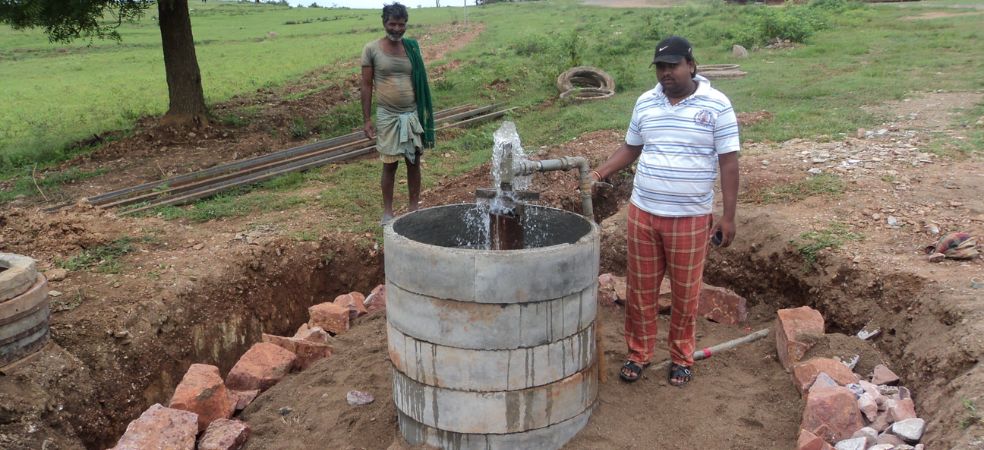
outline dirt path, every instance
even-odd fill
[[[739,239],[731,249],[713,253],[707,274],[709,282],[738,290],[753,304],[751,322],[742,328],[700,321],[700,345],[711,345],[769,325],[776,308],[806,304],[820,309],[828,319],[828,331],[852,334],[869,322],[886,331],[873,347],[847,349],[869,355],[862,364],[889,363],[914,391],[918,412],[931,421],[927,438],[933,449],[984,443],[981,424],[961,427],[968,413],[962,402],[984,397],[984,373],[978,361],[984,350],[984,313],[979,292],[968,287],[970,278],[984,279],[984,261],[926,263],[920,248],[936,239],[924,225],[984,235],[984,160],[935,156],[925,151],[932,136],[942,134],[957,142],[966,130],[955,125],[954,112],[982,101],[981,93],[932,93],[873,108],[887,120],[869,134],[826,142],[747,143],[743,152]],[[52,345],[35,360],[5,370],[0,378],[0,448],[110,447],[128,422],[153,402],[166,402],[189,363],[216,363],[224,374],[260,333],[290,334],[306,317],[306,307],[352,290],[366,292],[383,280],[382,253],[375,236],[338,233],[324,227],[339,212],[308,206],[192,226],[153,218],[123,218],[80,206],[52,215],[16,205],[0,212],[0,250],[34,256],[45,271],[82,250],[129,237],[134,250],[123,256],[119,274],[82,270],[50,285],[62,295],[52,298]],[[683,390],[667,386],[662,373],[651,372],[631,387],[617,381],[614,373],[625,354],[620,335],[621,309],[600,312],[609,381],[602,386],[597,412],[568,448],[791,448],[795,442],[802,403],[775,358],[771,337],[698,364],[696,382]],[[387,448],[397,436],[381,315],[360,319],[351,332],[336,339],[337,355],[291,377],[260,396],[243,415],[256,432],[248,448]],[[106,177],[76,187],[81,196],[149,176],[167,157],[159,151],[136,152],[125,160],[113,153],[143,147],[149,131],[108,146],[83,164],[114,170],[142,165],[150,170]],[[624,272],[617,212],[626,203],[629,177],[595,200],[605,221],[604,271]],[[233,143],[221,137],[186,142],[174,136],[168,157],[211,164],[257,143],[247,139]],[[455,179],[442,180],[423,195],[427,206],[472,200],[475,189],[489,185],[487,166]],[[793,245],[804,232],[827,230],[834,222],[864,237],[818,253],[815,264],[807,264]],[[622,137],[622,130],[592,132],[562,146],[565,152],[589,157],[595,164],[608,156]],[[571,174],[550,173],[535,179],[544,203],[568,209],[578,208]],[[776,200],[787,187],[811,178],[809,168],[840,177],[843,193]],[[377,401],[361,410],[347,406],[342,399],[350,388],[372,391]],[[283,110],[319,109],[326,99],[315,94]],[[314,181],[295,193],[313,199],[325,187]],[[558,147],[544,150],[538,157],[562,156]],[[268,113],[273,127],[280,113]]]

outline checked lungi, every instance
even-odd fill
[[[666,273],[670,274],[672,303],[668,343],[671,358],[674,363],[692,367],[695,338],[696,312],[701,289],[703,269],[708,247],[712,216],[707,215],[692,217],[663,217],[650,214],[630,203],[628,214],[627,239],[627,294],[625,336],[629,351],[628,360],[638,363],[647,364],[654,358],[657,331],[659,287]]]

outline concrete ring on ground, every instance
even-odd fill
[[[48,283],[42,274],[36,274],[35,283],[25,293],[6,301],[0,302],[0,368],[40,349],[48,341],[50,311],[48,299]]]
[[[593,283],[583,290],[560,298],[538,302],[506,304],[493,304],[465,302],[412,293],[388,282],[386,287],[387,297],[387,319],[390,324],[403,333],[434,344],[460,348],[484,350],[500,350],[539,346],[574,335],[592,324],[597,314],[597,284]],[[515,330],[504,334],[502,330]],[[441,318],[436,323],[434,318]]]
[[[37,276],[36,263],[34,259],[20,255],[8,253],[0,253],[0,302],[4,301],[22,294],[26,291],[35,283]]]
[[[595,327],[590,326],[570,337],[534,347],[505,350],[483,350],[467,349],[438,345],[408,336],[388,324],[387,331],[390,358],[395,368],[413,380],[435,387],[470,391],[511,391],[546,385],[573,375],[594,363],[597,345],[595,341]]]
[[[613,96],[614,92],[606,89],[584,88],[575,88],[570,90],[562,92],[559,97],[562,99],[570,99],[575,101],[596,100],[600,100],[609,98]]]
[[[399,410],[414,420],[428,426],[449,432],[469,434],[491,434],[520,433],[550,426],[575,417],[592,407],[597,396],[598,384],[598,364],[594,365],[569,377],[547,385],[514,391],[482,392],[445,389],[427,385],[414,381],[398,370],[393,369],[393,382],[394,402]]]
[[[611,92],[615,92],[615,83],[612,77],[602,70],[595,67],[587,66],[578,66],[567,70],[558,76],[556,84],[559,92],[563,93],[571,90],[580,88],[595,89]]]
[[[592,406],[573,418],[549,426],[524,433],[512,434],[462,434],[437,429],[420,423],[398,410],[398,423],[406,440],[412,445],[420,445],[424,444],[439,448],[445,447],[455,450],[519,449],[543,449],[560,448],[573,437],[586,425],[594,407]]]
[[[705,65],[698,65],[697,70],[698,74],[710,79],[718,79],[739,78],[744,76],[748,73],[738,69],[741,67],[737,64],[709,64]]]
[[[540,207],[527,209],[527,214],[538,217],[541,234],[552,236],[557,240],[545,246],[536,246],[534,238],[525,239],[529,246],[521,251],[505,251],[456,248],[457,240],[472,233],[464,222],[469,211],[475,209],[475,204],[460,204],[423,209],[401,218],[384,230],[386,251],[385,270],[388,285],[395,285],[408,292],[425,293],[430,297],[480,303],[508,304],[534,302],[560,298],[579,292],[597,283],[597,273],[600,254],[597,225],[587,220],[561,220],[563,216],[576,215],[559,209]],[[432,223],[448,224],[441,227],[432,227]]]

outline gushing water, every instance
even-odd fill
[[[515,192],[525,190],[529,187],[532,177],[528,175],[522,176],[513,176],[521,163],[527,159],[514,122],[505,121],[493,135],[494,141],[492,152],[492,176],[495,195],[492,199],[478,198],[474,209],[468,211],[465,217],[465,225],[474,239],[469,242],[459,242],[459,246],[467,248],[484,249],[505,249],[517,245],[522,249],[522,229],[527,221],[522,212],[522,204],[516,197]],[[504,235],[509,238],[511,245],[503,246],[501,241]]]

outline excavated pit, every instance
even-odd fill
[[[4,387],[0,394],[35,396],[48,406],[33,412],[27,402],[10,402],[0,408],[0,425],[15,423],[21,413],[34,417],[57,442],[102,449],[114,445],[128,423],[153,403],[166,403],[185,370],[192,363],[215,364],[224,375],[250,345],[259,341],[260,333],[291,334],[307,317],[307,307],[350,291],[367,292],[383,280],[381,256],[357,245],[347,249],[325,241],[316,244],[271,242],[251,257],[231,263],[221,276],[204,279],[169,298],[139,300],[124,322],[127,330],[109,330],[97,343],[81,341],[54,316],[52,342],[32,363],[3,372],[0,381],[16,380],[23,388],[19,395]],[[973,432],[959,426],[966,415],[960,399],[979,397],[981,388],[974,382],[981,374],[974,352],[961,342],[968,316],[960,302],[941,304],[932,302],[942,287],[910,275],[867,270],[837,256],[826,256],[811,268],[781,240],[766,237],[779,234],[777,225],[753,216],[739,226],[754,231],[740,246],[713,252],[707,265],[706,282],[740,292],[760,315],[774,315],[775,309],[805,305],[818,309],[825,317],[828,332],[852,335],[863,326],[882,328],[882,336],[872,341],[875,351],[863,353],[872,359],[880,358],[902,377],[902,383],[913,391],[918,413],[929,423],[925,441],[932,448],[947,448],[973,441]],[[603,223],[601,272],[624,273],[624,240],[619,244],[619,225],[610,220]],[[39,448],[48,439],[35,433],[24,435],[25,447]],[[615,361],[624,350],[610,346],[605,353]],[[385,321],[371,319],[360,326],[384,328]],[[396,420],[375,426],[384,426],[396,437]],[[570,448],[591,448],[575,438]],[[796,442],[793,430],[783,444]],[[59,371],[45,365],[61,364]],[[781,419],[798,423],[799,417]],[[878,362],[864,361],[866,367]],[[776,361],[775,371],[783,371]]]

